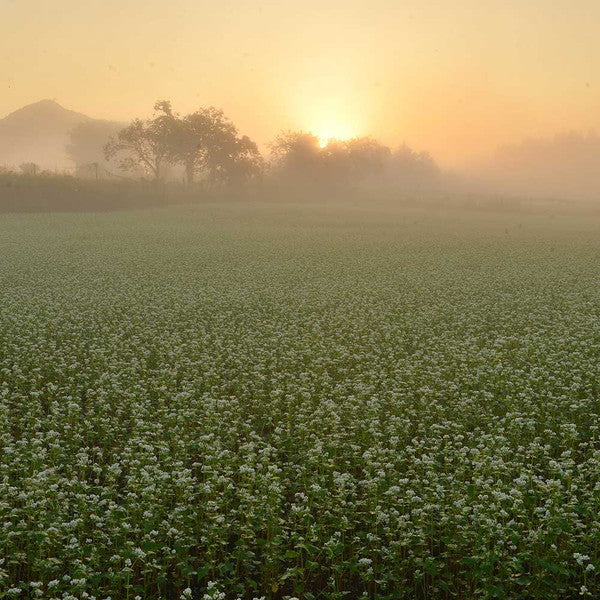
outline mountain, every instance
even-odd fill
[[[16,167],[25,162],[34,162],[47,169],[66,169],[72,167],[73,163],[66,157],[65,146],[69,140],[69,134],[74,127],[80,124],[90,122],[95,120],[85,115],[66,109],[53,100],[43,100],[16,110],[0,120],[0,165]]]

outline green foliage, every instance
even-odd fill
[[[600,223],[593,219],[532,215],[288,206],[227,203],[129,213],[61,215],[9,215],[0,222],[0,523],[0,598],[225,599],[264,597],[270,599],[541,599],[599,597],[600,487],[599,391],[600,371]]]

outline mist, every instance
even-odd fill
[[[492,158],[475,168],[470,175],[485,189],[514,196],[543,198],[580,200],[597,203],[600,199],[600,137],[594,131],[585,133],[577,132],[560,133],[548,138],[529,139],[499,148]]]
[[[600,140],[597,134],[573,132],[501,146],[489,157],[461,167],[446,168],[425,150],[416,150],[404,143],[391,147],[369,135],[345,138],[321,137],[310,131],[282,131],[269,143],[260,145],[241,132],[224,111],[216,107],[201,107],[189,114],[178,113],[169,100],[156,101],[149,115],[127,123],[97,119],[65,108],[53,100],[44,100],[22,108],[0,120],[1,201],[4,210],[30,210],[35,206],[77,209],[132,206],[127,198],[136,197],[135,206],[144,206],[143,196],[149,194],[148,207],[161,202],[200,202],[229,195],[283,201],[306,199],[330,202],[361,198],[367,202],[388,202],[450,205],[495,206],[500,198],[506,198],[505,206],[529,205],[533,202],[559,202],[577,209],[582,201],[592,207],[599,206],[600,181],[596,167],[600,154]],[[76,197],[85,188],[87,193]]]
[[[427,152],[442,170],[474,175],[483,161],[502,147],[517,145],[528,139],[549,139],[568,131],[586,132],[600,128],[596,23],[600,18],[598,3],[583,0],[574,7],[562,0],[549,7],[540,0],[521,6],[468,0],[458,4],[447,0],[428,6],[412,0],[401,4],[380,0],[371,8],[358,1],[272,5],[238,2],[209,7],[186,0],[176,0],[167,12],[158,1],[118,3],[112,0],[84,7],[73,0],[60,0],[60,15],[40,0],[6,0],[3,5],[0,46],[0,74],[5,85],[0,100],[0,115],[7,115],[48,98],[88,119],[127,124],[134,119],[150,119],[154,101],[168,99],[182,115],[212,106],[222,110],[241,132],[255,142],[266,159],[269,145],[282,131],[308,132],[322,140],[372,137],[391,149],[405,145],[417,152]],[[72,169],[75,165],[55,143],[38,136],[25,145],[0,124],[0,163],[16,168],[23,162],[37,162],[46,170]],[[64,132],[60,146],[69,143]]]
[[[169,0],[0,0],[0,596],[2,600],[592,600],[600,597],[600,6],[599,0],[306,0],[299,2]]]

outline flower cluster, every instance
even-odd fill
[[[60,600],[199,599],[486,598],[526,599],[600,597],[600,284],[600,224],[571,217],[481,213],[429,214],[411,209],[364,210],[226,204],[139,213],[5,217],[0,225],[0,554],[0,597]]]

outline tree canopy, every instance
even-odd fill
[[[331,140],[325,145],[321,145],[318,138],[309,132],[287,131],[279,135],[270,146],[273,171],[279,178],[316,184],[327,183],[354,185],[375,180],[392,184],[414,185],[422,182],[435,180],[439,172],[438,167],[428,154],[415,152],[405,145],[393,150],[370,137],[359,137],[346,140]]]
[[[318,138],[311,133],[296,131],[284,131],[269,145],[270,159],[269,164],[263,159],[256,144],[248,136],[240,134],[237,128],[220,109],[213,107],[200,108],[194,112],[182,115],[174,111],[169,101],[164,100],[155,103],[153,117],[147,120],[137,119],[114,135],[104,149],[107,160],[117,160],[120,168],[131,171],[142,170],[157,180],[162,178],[167,165],[178,167],[189,186],[198,181],[207,188],[239,184],[259,179],[267,169],[272,179],[293,184],[356,186],[375,182],[392,186],[416,187],[435,180],[439,173],[438,167],[427,153],[417,153],[405,145],[394,150],[370,137],[359,137],[346,140],[329,140],[327,144],[321,144]]]
[[[199,177],[206,185],[215,185],[239,183],[261,176],[263,168],[263,160],[255,143],[246,136],[240,136],[234,124],[228,120],[222,111],[214,107],[202,108],[190,114],[182,116],[172,110],[171,103],[167,101],[159,101],[154,105],[155,113],[152,119],[144,121],[138,119],[117,133],[104,148],[107,159],[119,158],[121,168],[128,170],[143,168],[156,179],[160,179],[164,164],[177,165],[183,168],[187,183],[191,184]]]
[[[136,171],[140,168],[156,180],[161,178],[163,165],[168,161],[170,153],[170,134],[166,121],[159,116],[148,120],[137,119],[114,135],[105,146],[104,151],[106,160],[118,159],[118,166],[125,171]]]

